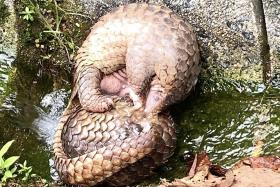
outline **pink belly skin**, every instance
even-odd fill
[[[125,69],[123,69],[108,75],[104,76],[102,80],[100,85],[102,93],[105,94],[112,95],[129,98],[129,93],[130,87],[126,76]],[[152,112],[162,101],[163,103],[163,97],[162,92],[163,90],[157,80],[159,79],[154,78],[154,81],[152,81],[150,89],[146,97],[146,103],[144,100],[145,106],[145,112],[148,113]]]

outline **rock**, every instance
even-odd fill
[[[16,17],[14,7],[14,1],[12,0],[0,0],[0,9],[1,13],[0,18],[0,51],[5,53],[6,54],[10,57],[15,57],[17,53],[17,39],[18,37],[15,24],[16,22]]]
[[[272,63],[272,72],[273,82],[277,84],[280,88],[279,84],[280,80],[280,0],[265,0],[264,3],[264,10],[266,21],[266,25],[268,37],[268,41],[270,46],[270,50]]]
[[[0,104],[2,104],[2,100],[6,97],[7,85],[8,80],[11,75],[12,77],[13,72],[12,65],[15,59],[17,51],[17,34],[15,25],[16,19],[15,13],[14,11],[13,0],[0,0]]]
[[[149,1],[141,0],[118,0],[76,0],[77,3],[82,5],[83,8],[85,12],[86,13],[92,16],[93,16],[94,19],[98,19],[100,17],[104,15],[111,10],[116,7],[127,4],[131,3],[140,2],[147,2],[157,4],[164,4],[162,0],[147,0]]]
[[[201,54],[206,63],[209,68],[211,74],[217,74],[220,78],[236,80],[241,79],[247,81],[262,81],[262,59],[260,55],[261,51],[259,37],[259,31],[255,21],[255,13],[251,1],[244,0],[238,1],[233,1],[223,0],[219,1],[203,0],[174,1],[170,0],[167,5],[177,12],[194,26],[198,36],[198,40],[201,46]]]

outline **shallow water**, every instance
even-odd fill
[[[213,81],[206,86],[201,83],[196,92],[184,102],[171,108],[171,112],[177,125],[178,133],[178,145],[175,153],[168,163],[157,170],[157,174],[141,184],[145,185],[158,182],[160,177],[165,177],[169,179],[176,177],[181,177],[185,175],[186,169],[185,163],[193,152],[206,151],[213,162],[228,167],[241,158],[252,154],[255,144],[260,140],[264,142],[263,148],[264,154],[273,154],[280,155],[280,119],[276,116],[280,116],[279,85],[279,80],[274,80],[273,85],[267,89],[264,85],[253,85],[248,86],[237,83],[224,83],[220,86],[218,82]],[[27,160],[27,163],[33,167],[33,172],[50,181],[57,178],[52,168],[51,149],[52,139],[55,127],[61,113],[66,106],[69,95],[69,84],[56,85],[57,79],[63,79],[44,72],[41,68],[25,62],[15,61],[4,53],[0,55],[0,113],[0,146],[12,139],[17,140],[9,151],[9,155],[17,155],[21,156],[21,161]]]
[[[194,152],[199,152],[204,151],[208,153],[212,162],[226,167],[230,167],[241,158],[251,155],[254,151],[257,142],[263,142],[263,154],[267,155],[272,154],[280,156],[280,121],[279,117],[280,111],[279,89],[271,89],[271,93],[265,96],[261,93],[252,95],[237,92],[231,93],[220,92],[208,93],[198,93],[190,97],[184,102],[173,107],[171,111],[177,125],[178,135],[177,148],[175,154],[167,164],[159,169],[160,177],[165,177],[169,179],[186,176],[186,163]],[[153,180],[158,181],[157,175]]]

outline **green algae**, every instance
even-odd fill
[[[11,148],[8,153],[7,156],[17,155],[20,156],[19,162],[23,163],[26,159],[31,167],[32,166],[33,170],[32,172],[48,180],[52,179],[51,178],[49,166],[50,151],[46,151],[46,147],[42,141],[38,140],[37,136],[31,131],[27,129],[18,128],[17,124],[13,120],[12,122],[11,117],[1,113],[0,119],[2,123],[0,128],[0,132],[4,132],[6,133],[1,133],[0,138],[1,138],[0,145],[2,145],[6,142],[11,139],[15,140],[14,147]]]

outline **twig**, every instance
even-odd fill
[[[34,8],[36,13],[39,17],[41,21],[42,21],[44,25],[48,30],[49,31],[43,31],[46,32],[51,33],[56,40],[57,38],[58,43],[63,47],[67,55],[68,61],[70,65],[71,63],[69,52],[67,48],[61,39],[61,38],[57,35],[62,33],[63,32],[59,31],[59,27],[62,17],[59,21],[58,16],[58,12],[56,7],[56,30],[54,31],[51,26],[42,14],[40,10],[40,8],[38,4],[34,5],[31,0],[29,0],[29,2]],[[57,5],[55,0],[55,5]]]
[[[59,9],[67,15],[72,15],[84,17],[90,19],[91,23],[93,21],[91,17],[87,15],[79,13],[70,12],[66,10],[65,10],[59,6],[57,4],[58,9]]]

